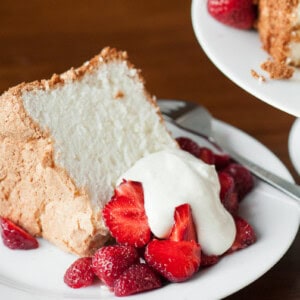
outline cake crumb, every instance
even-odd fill
[[[259,80],[259,82],[266,82],[266,78],[262,75],[258,74],[255,70],[251,69],[251,74],[254,78]]]
[[[285,64],[285,63],[268,60],[268,61],[265,62],[261,64],[261,68],[265,71],[268,72],[271,79],[288,79],[292,77],[294,73],[295,69],[292,67]]]
[[[124,93],[123,92],[119,90],[115,95],[114,97],[115,99],[119,99],[124,97]]]

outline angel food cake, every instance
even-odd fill
[[[139,71],[128,61],[127,54],[106,47],[101,53],[78,69],[72,69],[60,75],[53,75],[51,79],[22,84],[10,89],[0,97],[0,216],[8,218],[20,225],[34,236],[41,236],[65,250],[82,256],[91,254],[108,239],[108,232],[102,220],[101,211],[106,202],[111,198],[117,179],[139,159],[150,153],[166,149],[173,149],[178,146],[166,129],[154,99],[145,90],[144,83]]]
[[[296,66],[300,66],[300,0],[258,0],[258,29],[263,46],[266,51],[271,54],[275,61]]]

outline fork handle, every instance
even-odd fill
[[[300,186],[290,182],[280,177],[275,174],[268,171],[258,165],[253,163],[247,159],[233,151],[227,151],[227,149],[224,149],[233,159],[245,166],[250,170],[250,172],[257,176],[259,178],[271,185],[275,187],[284,193],[296,200],[299,207],[300,209]]]

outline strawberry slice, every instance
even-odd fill
[[[191,208],[189,204],[185,203],[175,208],[174,218],[175,222],[172,228],[169,238],[169,240],[176,241],[189,241],[193,240],[197,242],[197,237],[194,223],[193,221]]]
[[[0,222],[1,234],[3,241],[4,245],[5,245],[9,248],[14,250],[15,249],[27,250],[31,249],[38,248],[39,245],[37,240],[34,237],[11,221],[9,219],[0,217]]]
[[[147,264],[138,263],[131,266],[121,274],[121,275],[116,281],[114,285],[114,292],[117,297],[126,296],[146,291],[155,289],[161,287],[162,284],[159,275],[154,272]]]
[[[115,238],[118,243],[129,245],[136,247],[144,247],[149,241],[151,236],[151,232],[148,224],[148,220],[145,212],[143,190],[141,183],[132,181],[124,181],[115,191],[115,193],[111,200],[105,206],[102,213],[106,225],[110,231],[111,235]]]
[[[201,259],[201,250],[200,245],[193,241],[179,241],[179,242],[167,240],[158,240],[154,239],[147,245],[145,253],[145,259],[149,266],[153,268],[165,278],[172,282],[181,282],[186,280],[193,276],[198,270],[200,265]]]
[[[237,230],[235,240],[232,246],[231,247],[227,252],[227,253],[231,253],[238,250],[245,248],[252,244],[256,241],[256,235],[254,230],[250,224],[246,221],[240,217],[236,216],[235,218],[236,230]]]

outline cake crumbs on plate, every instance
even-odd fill
[[[258,74],[255,70],[251,69],[251,73],[252,77],[259,80],[259,82],[266,82],[266,78],[262,75]]]
[[[261,64],[261,68],[265,71],[268,72],[271,79],[288,79],[292,77],[294,73],[295,69],[293,67],[289,66],[282,62],[267,60],[267,61]]]

